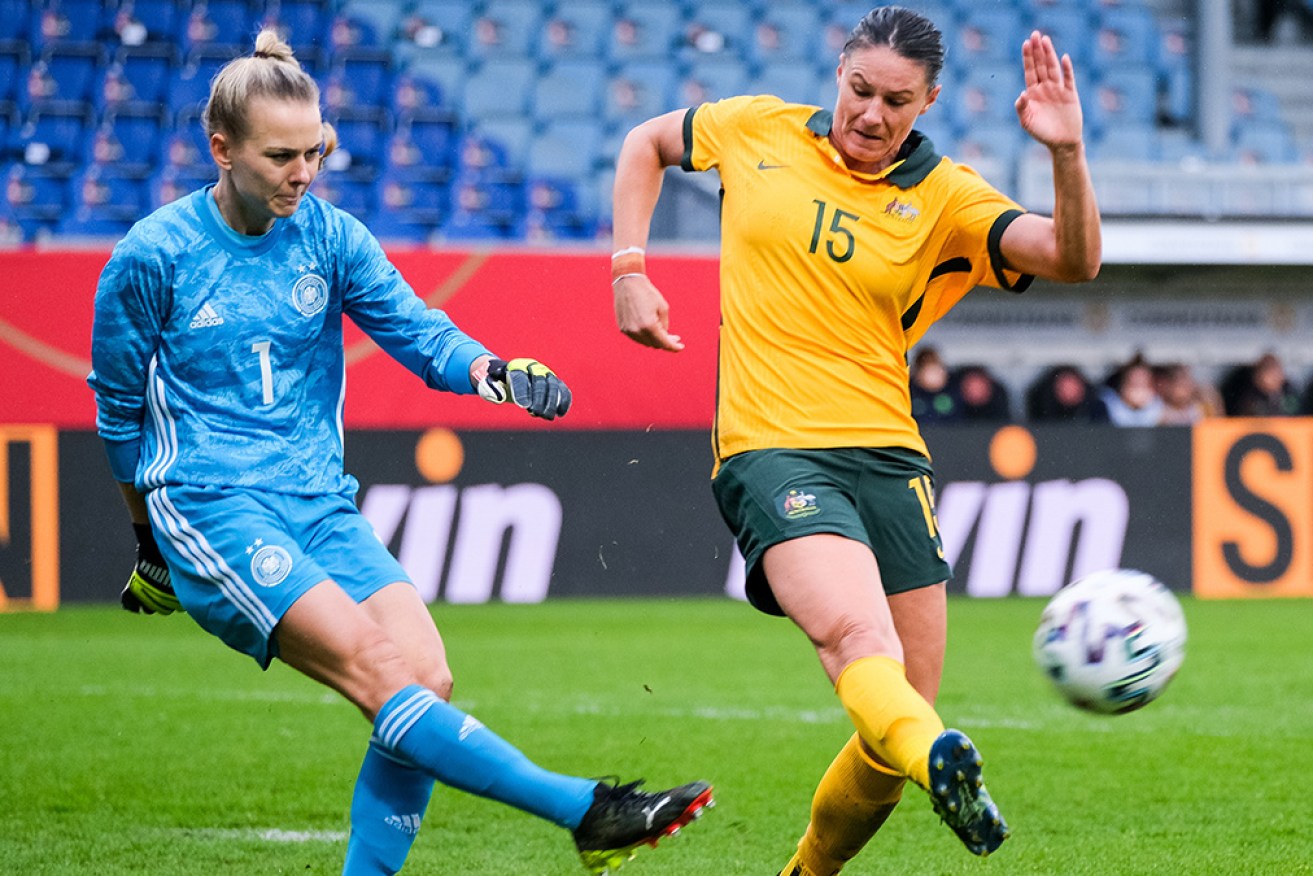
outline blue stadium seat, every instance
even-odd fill
[[[466,57],[473,59],[509,58],[523,58],[533,55],[542,21],[542,5],[536,0],[488,0],[483,7],[482,13],[474,19],[471,35],[466,45]]]
[[[377,31],[372,19],[367,16],[358,16],[342,13],[329,16],[328,21],[326,46],[330,53],[335,53],[352,50],[371,49],[385,49],[391,54],[390,44],[386,44]]]
[[[1158,81],[1154,70],[1137,67],[1124,67],[1105,71],[1086,100],[1086,119],[1096,137],[1112,126],[1150,124],[1155,124],[1157,119]]]
[[[337,76],[339,82],[345,89],[349,100],[356,106],[374,107],[387,103],[391,95],[392,83],[392,56],[388,50],[373,48],[355,48],[336,52],[333,57],[331,76]]]
[[[411,245],[426,244],[432,241],[438,232],[442,214],[426,210],[415,210],[400,208],[380,208],[374,215],[369,224],[369,228],[378,240],[385,244],[406,244]]]
[[[130,11],[131,19],[145,29],[145,42],[180,43],[185,36],[188,11],[188,5],[174,0],[132,0]]]
[[[974,65],[984,62],[1007,62],[1019,65],[1021,40],[1025,32],[1020,12],[1012,7],[979,5],[965,8],[957,26],[945,32],[945,41],[948,51],[948,58],[964,75]]]
[[[185,51],[207,46],[233,46],[244,52],[249,52],[257,29],[257,17],[252,7],[244,0],[207,0],[193,5],[184,26],[182,45]]]
[[[603,113],[604,120],[616,126],[629,127],[662,113],[678,108],[674,73],[670,64],[662,61],[643,61],[624,64],[608,81],[604,98]]]
[[[313,47],[322,52],[329,48],[334,18],[333,12],[336,4],[331,0],[279,0],[276,4],[270,4],[270,15],[261,23],[275,25],[281,34],[294,48],[299,59],[304,53],[303,47]]]
[[[465,0],[419,0],[401,22],[401,35],[396,45],[399,58],[410,59],[423,55],[462,55],[470,38],[474,18],[473,5]]]
[[[332,172],[322,172],[316,178],[311,188],[312,193],[364,221],[372,220],[376,207],[376,190],[374,184],[366,178],[354,178],[347,174]]]
[[[95,0],[50,0],[42,4],[32,4],[36,8],[29,25],[32,44],[38,47],[47,47],[67,43],[91,43],[100,39],[108,24],[107,14],[112,16],[113,7]]]
[[[145,176],[114,165],[88,164],[71,178],[71,188],[73,196],[73,206],[92,208],[97,215],[132,222],[145,215],[148,203]]]
[[[502,58],[487,61],[465,80],[461,102],[461,111],[468,120],[475,121],[490,118],[524,115],[528,112],[532,86],[537,74],[536,63],[524,58]]]
[[[423,170],[433,177],[446,178],[455,162],[457,138],[455,117],[445,111],[419,109],[399,115],[388,148],[387,167]]]
[[[34,63],[30,72],[30,77],[40,77],[41,81],[39,98],[29,92],[29,97],[35,99],[87,102],[92,99],[98,70],[105,62],[104,52],[99,44],[63,44],[46,49]]]
[[[62,102],[40,102],[30,107],[20,133],[20,143],[26,161],[31,164],[65,164],[81,161],[92,119],[86,104]]]
[[[691,63],[679,84],[679,103],[690,106],[743,94],[748,90],[748,72],[745,64],[732,55],[719,55],[700,58]]]
[[[919,13],[930,20],[945,36],[945,43],[949,42],[946,36],[955,30],[959,21],[959,8],[964,8],[970,4],[964,3],[955,4],[952,0],[908,0],[900,4]],[[866,12],[857,10],[863,4],[850,4],[848,7],[850,14],[843,16],[851,29]],[[850,13],[856,13],[855,17]]]
[[[21,164],[15,164],[10,167],[5,193],[11,215],[22,222],[39,224],[56,222],[68,209],[71,201],[69,194],[69,175],[65,170]]]
[[[1094,37],[1090,61],[1097,71],[1109,71],[1130,66],[1147,67],[1156,63],[1158,47],[1160,41],[1157,24],[1152,12],[1143,6],[1109,7],[1101,11],[1097,30]]]
[[[525,193],[522,180],[517,174],[498,170],[486,170],[477,172],[462,172],[451,184],[452,211],[477,211],[507,223],[525,208]]]
[[[595,119],[599,116],[606,79],[606,69],[599,59],[565,59],[557,62],[533,83],[532,112],[535,118],[543,121],[562,118],[583,116]]]
[[[170,111],[177,113],[203,107],[209,96],[210,81],[228,61],[245,51],[250,51],[238,46],[207,47],[190,51],[184,58],[181,66],[177,70],[168,90]]]
[[[756,16],[753,8],[748,4],[732,0],[703,0],[692,5],[681,36],[681,52],[686,59],[691,60],[701,55],[729,53],[745,59],[752,43]]]
[[[178,112],[174,117],[172,134],[165,137],[165,162],[173,164],[204,164],[212,162],[208,136],[202,123],[202,107],[197,106]]]
[[[1196,117],[1195,57],[1193,51],[1193,36],[1187,23],[1174,21],[1169,25],[1161,27],[1157,64],[1163,87],[1163,113],[1173,124],[1186,125]]]
[[[1154,124],[1136,124],[1116,125],[1103,131],[1090,147],[1091,160],[1134,162],[1155,162],[1160,160],[1162,156],[1160,133]]]
[[[6,104],[0,104],[0,168],[12,159],[20,157],[18,146],[18,140],[20,125],[16,109]]]
[[[572,0],[568,3],[558,4],[554,13],[544,22],[537,43],[537,57],[547,61],[574,58],[592,59],[600,55],[613,27],[613,18],[611,4],[602,0]]]
[[[26,44],[21,41],[5,41],[0,44],[0,102],[18,101],[26,92],[26,82],[30,60]]]
[[[512,217],[490,216],[482,211],[457,208],[448,217],[439,228],[439,236],[443,239],[452,241],[469,240],[502,240],[511,239],[513,235],[513,221]]]
[[[681,10],[673,4],[650,3],[645,0],[636,0],[624,4],[617,13],[611,32],[605,44],[606,55],[610,60],[621,63],[640,60],[669,59],[673,54],[679,35],[681,23]]]
[[[448,111],[443,88],[435,81],[403,71],[393,79],[393,87],[390,99],[390,107],[393,113],[398,116],[417,111]]]
[[[1016,121],[981,122],[963,130],[952,145],[952,159],[971,165],[987,163],[1011,167],[1019,157],[1028,139]],[[1001,180],[992,180],[999,185]]]
[[[165,166],[147,181],[149,205],[152,210],[176,200],[217,180],[217,169],[212,163],[207,166],[198,165],[189,167],[177,166]]]
[[[533,243],[545,243],[553,241],[579,241],[592,239],[596,235],[595,224],[585,216],[577,213],[552,212],[530,209],[517,221],[511,234],[514,238]]]
[[[133,103],[120,105],[105,112],[93,137],[90,159],[98,164],[112,164],[122,169],[140,174],[159,164],[166,117],[157,104]]]
[[[964,131],[975,125],[986,123],[998,123],[1015,120],[1015,101],[1025,86],[1021,66],[1014,61],[981,62],[966,68],[962,79],[953,87],[941,92],[940,102],[944,103],[953,124]]]
[[[1233,138],[1233,157],[1243,164],[1280,164],[1297,162],[1301,156],[1288,126],[1279,121],[1254,121],[1235,128]]]
[[[464,168],[522,168],[527,161],[533,138],[533,125],[527,118],[487,118],[479,122],[474,130],[468,134],[458,159],[458,165]],[[485,150],[491,149],[491,155],[479,155]]]
[[[385,110],[364,106],[340,111],[329,119],[338,134],[338,147],[326,160],[326,166],[336,171],[368,172],[376,170],[383,165],[386,151],[387,138],[390,132],[390,120]]]
[[[34,4],[27,0],[0,0],[0,41],[14,41],[26,44],[30,39],[31,18]]]
[[[135,47],[125,46],[116,53],[115,66],[119,68],[122,77],[127,86],[128,100],[163,102],[167,96],[174,72],[179,67],[179,56],[173,45],[166,43],[153,43]]]
[[[806,61],[789,61],[785,60],[763,65],[749,87],[750,91],[762,94],[772,94],[791,102],[812,104],[817,102],[821,93],[822,77],[814,65]]]
[[[465,81],[468,76],[468,68],[464,60],[456,56],[445,54],[422,54],[411,57],[404,69],[403,75],[435,85],[441,94],[441,106],[453,111],[460,111]]]
[[[395,40],[401,37],[403,20],[410,5],[410,0],[347,0],[340,8],[340,13],[347,17],[368,21],[379,38],[381,46],[391,46]]]
[[[560,177],[579,180],[588,177],[595,169],[601,158],[602,131],[598,122],[592,118],[550,122],[534,138],[528,157],[526,170],[530,177]]]
[[[820,19],[812,4],[796,3],[771,3],[764,7],[764,14],[757,19],[751,31],[752,37],[748,46],[747,59],[759,64],[780,60],[815,60],[814,53],[821,27]]]

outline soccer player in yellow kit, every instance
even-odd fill
[[[941,156],[912,126],[937,100],[944,53],[940,31],[920,14],[896,6],[873,9],[855,26],[838,61],[838,98],[832,112],[766,97],[737,97],[657,116],[630,131],[619,154],[615,184],[613,279],[617,324],[633,341],[674,352],[684,345],[669,329],[668,303],[646,276],[644,252],[665,166],[718,171],[722,180],[721,313],[713,493],[747,561],[749,600],[763,612],[787,615],[809,638],[857,731],[825,773],[815,793],[810,822],[783,876],[836,874],[874,835],[899,800],[906,778],[928,792],[935,810],[975,855],[998,849],[1009,829],[982,782],[980,754],[965,733],[946,729],[934,709],[945,651],[947,566],[938,534],[929,454],[910,413],[906,353],[932,323],[979,283],[1021,292],[1035,275],[1067,283],[1093,279],[1102,262],[1100,221],[1084,154],[1081,111],[1070,57],[1059,57],[1049,38],[1033,32],[1021,48],[1026,87],[1015,104],[1021,126],[1051,153],[1055,192],[1053,217],[1027,213],[970,169]]]

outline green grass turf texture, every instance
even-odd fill
[[[933,814],[923,793],[912,787],[884,831],[844,872],[850,874],[1191,874],[1313,874],[1307,767],[1313,746],[1313,601],[1185,602],[1191,637],[1184,669],[1162,699],[1138,713],[1113,718],[1085,715],[1060,702],[1031,662],[1030,639],[1042,602],[1016,598],[996,601],[950,600],[950,650],[939,708],[947,723],[970,732],[985,756],[988,785],[1013,828],[1013,837],[988,861],[972,857]],[[30,874],[330,874],[340,872],[351,790],[369,727],[349,704],[277,663],[265,674],[181,617],[136,617],[109,607],[70,607],[50,615],[0,614],[0,872]],[[852,730],[806,641],[791,625],[727,600],[632,600],[434,608],[457,678],[455,701],[547,767],[582,775],[618,774],[664,786],[702,777],[716,782],[718,806],[681,836],[641,852],[622,872],[641,874],[775,874],[805,826],[814,783]],[[567,832],[510,809],[439,786],[405,873],[541,875],[582,873]]]

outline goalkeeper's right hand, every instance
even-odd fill
[[[138,539],[136,564],[121,595],[121,604],[124,609],[136,613],[168,615],[182,608],[170,582],[170,573],[154,539],[153,532],[148,524],[133,524]]]

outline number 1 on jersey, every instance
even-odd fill
[[[270,352],[271,342],[267,340],[253,343],[251,348],[252,352],[258,354],[261,374],[262,394],[262,404],[269,405],[274,401],[272,377],[272,370]]]

